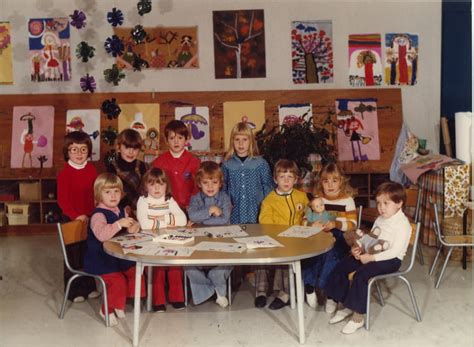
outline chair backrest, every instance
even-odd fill
[[[421,226],[419,221],[418,223],[410,223],[411,225],[411,231],[410,244],[412,247],[409,263],[407,267],[402,273],[408,273],[412,268],[415,262],[416,254],[417,254],[417,250],[419,239]]]
[[[417,188],[409,187],[411,188],[406,189],[406,193],[407,199],[406,197],[405,207],[414,207],[415,211],[413,217],[413,222],[416,223],[419,221],[420,210],[421,198],[420,190]]]
[[[70,266],[65,246],[86,240],[87,236],[87,224],[79,220],[75,220],[64,224],[57,223],[58,233],[62,251],[65,262],[67,267],[70,271],[74,269]]]
[[[362,213],[363,207],[361,204],[358,208],[357,226],[357,230],[358,229],[361,227],[362,217]]]

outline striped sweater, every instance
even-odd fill
[[[356,229],[357,223],[357,214],[354,199],[349,196],[340,196],[335,199],[330,199],[323,196],[323,200],[325,205],[325,209],[330,212],[336,216],[336,228],[342,231],[351,231]]]
[[[171,198],[165,201],[165,197],[157,199],[150,196],[142,196],[138,199],[137,206],[137,218],[142,230],[153,230],[170,226],[185,226],[187,221],[186,215],[181,209],[175,200]]]

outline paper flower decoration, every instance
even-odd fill
[[[109,125],[106,129],[101,132],[101,137],[104,143],[105,143],[109,145],[113,145],[117,137],[118,132],[116,129]]]
[[[95,47],[89,46],[87,42],[83,41],[82,41],[77,45],[76,50],[76,56],[78,59],[82,59],[82,62],[86,62],[94,56]]]
[[[149,63],[145,60],[141,58],[141,56],[134,53],[133,55],[133,59],[132,64],[134,71],[141,71],[142,68],[149,68]]]
[[[139,44],[144,43],[145,37],[146,39],[147,34],[142,25],[136,25],[131,31],[130,33],[133,40],[136,44]]]
[[[137,4],[137,5],[138,14],[141,16],[150,12],[151,12],[152,8],[151,0],[140,0]]]
[[[94,93],[96,86],[95,78],[92,76],[88,74],[86,74],[86,76],[81,77],[80,82],[81,89],[84,91],[89,91],[92,93]]]
[[[110,120],[117,118],[121,112],[121,110],[117,103],[115,98],[110,99],[112,100],[107,99],[103,102],[101,108],[102,112],[106,114],[106,117]]]
[[[74,13],[70,15],[71,19],[71,23],[70,21],[71,26],[75,27],[78,29],[80,29],[86,26],[86,21],[85,23],[86,17],[86,16],[84,12],[79,10],[74,10]]]
[[[121,10],[114,7],[111,11],[107,13],[107,20],[113,27],[120,26],[123,24],[124,17],[122,12]]]
[[[117,65],[118,64],[114,64],[113,63],[112,68],[104,70],[104,74],[105,80],[109,83],[113,83],[116,87],[120,82],[121,80],[125,78],[125,74],[122,71]]]
[[[124,49],[124,45],[123,43],[117,35],[112,35],[112,37],[108,37],[105,42],[104,45],[105,50],[114,57],[121,56],[123,53]]]

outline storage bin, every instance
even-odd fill
[[[25,215],[21,214],[9,214],[8,212],[7,216],[9,225],[27,225],[29,220],[28,219],[28,214]]]
[[[32,182],[24,181],[19,183],[19,190],[20,200],[26,200],[24,201],[35,200],[40,200],[41,196],[40,191],[40,184],[38,181]]]
[[[29,210],[29,204],[13,203],[6,203],[6,209],[7,215],[24,215],[28,216]]]

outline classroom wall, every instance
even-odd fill
[[[14,85],[0,85],[0,95],[13,94],[62,93],[80,93],[79,78],[88,72],[96,77],[98,92],[191,91],[314,89],[325,88],[349,88],[347,39],[349,34],[358,33],[406,32],[419,34],[420,45],[418,85],[402,88],[403,115],[411,130],[420,137],[428,139],[428,147],[437,151],[439,144],[441,38],[441,1],[424,1],[414,2],[381,0],[376,1],[273,0],[152,0],[153,10],[142,17],[137,14],[135,1],[130,0],[98,1],[74,0],[0,0],[0,21],[11,21],[14,62]],[[109,85],[103,78],[103,71],[114,63],[114,59],[105,52],[103,45],[106,38],[112,35],[112,28],[106,20],[106,14],[114,7],[121,9],[125,16],[124,26],[131,27],[141,23],[144,27],[157,25],[176,26],[198,26],[200,68],[195,70],[148,70],[140,72],[127,72],[127,78],[118,86]],[[231,80],[215,80],[214,75],[214,65],[212,27],[212,10],[264,9],[265,14],[267,78]],[[36,83],[30,82],[29,72],[27,23],[30,18],[53,17],[65,17],[77,9],[83,10],[88,17],[86,28],[79,30],[71,27],[71,49],[73,54],[78,43],[84,40],[96,48],[96,56],[88,63],[83,63],[73,58],[71,82],[48,82]],[[291,20],[323,20],[332,19],[335,63],[335,82],[327,85],[294,85],[291,76],[291,45],[290,40]]]

